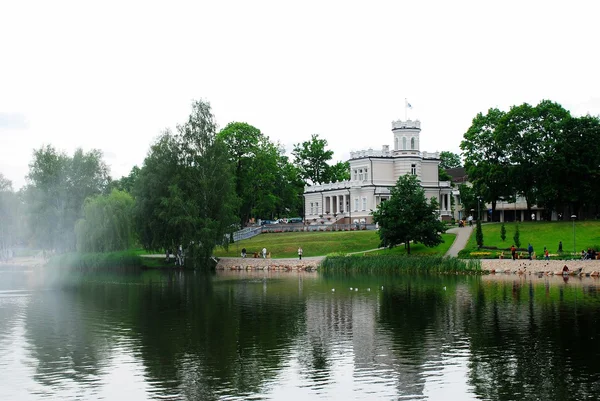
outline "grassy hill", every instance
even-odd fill
[[[341,231],[339,232],[302,232],[280,233],[269,233],[261,234],[250,239],[240,241],[230,245],[227,251],[223,248],[219,247],[214,250],[214,255],[218,257],[239,257],[242,249],[246,248],[249,258],[255,252],[260,252],[264,246],[273,258],[282,258],[297,257],[297,250],[300,245],[303,249],[303,257],[322,256],[334,253],[344,253],[359,252],[379,248],[380,241],[376,231]],[[411,253],[420,254],[432,254],[443,255],[451,245],[454,239],[454,235],[445,233],[443,237],[446,242],[435,248],[427,248],[422,245],[411,246]],[[405,252],[402,246],[391,250],[377,251],[386,254],[401,254]]]

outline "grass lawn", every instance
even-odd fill
[[[530,242],[539,258],[545,245],[551,254],[557,254],[559,241],[562,241],[564,253],[562,257],[566,257],[573,252],[573,223],[569,221],[562,222],[519,222],[521,248],[525,250]],[[575,221],[575,235],[576,251],[580,253],[582,249],[593,248],[600,250],[600,221],[594,220],[590,221]],[[508,251],[514,242],[513,238],[515,231],[516,223],[505,223],[506,231],[506,239],[503,243],[500,237],[501,223],[488,223],[482,225],[484,240],[484,246],[495,246]],[[492,255],[482,255],[478,257],[495,257],[496,250],[477,249],[474,229],[467,245],[460,255],[462,257],[468,257],[470,252],[490,252]],[[505,257],[510,257],[510,252],[505,253]]]
[[[437,246],[432,248],[428,248],[422,244],[411,244],[411,255],[434,255],[443,256],[448,250],[451,246],[456,236],[455,234],[442,234],[442,238],[444,242]],[[367,253],[369,255],[406,255],[406,249],[402,246],[398,246],[390,249],[379,250]]]
[[[284,258],[297,257],[297,250],[300,245],[303,249],[303,257],[320,256],[339,252],[343,253],[354,252],[377,248],[380,242],[377,231],[366,231],[314,232],[263,233],[249,239],[230,244],[228,251],[221,247],[215,248],[213,255],[219,257],[239,257],[242,249],[246,248],[249,258],[255,252],[260,252],[264,246],[273,258]]]
[[[297,250],[300,245],[303,249],[303,257],[318,256],[324,256],[329,254],[359,252],[378,248],[380,243],[377,231],[345,231],[343,232],[302,232],[280,233],[264,233],[247,240],[243,240],[230,245],[228,251],[220,247],[215,248],[213,254],[218,257],[239,257],[242,249],[245,247],[250,258],[254,252],[260,252],[264,246],[273,258],[284,258],[297,257]],[[455,237],[450,234],[443,234],[446,242],[435,248],[427,248],[422,245],[411,246],[411,254],[444,254],[451,245]],[[405,254],[404,247],[400,246],[390,250],[375,251],[379,254]],[[368,255],[377,254],[373,252]]]

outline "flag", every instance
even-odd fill
[[[412,109],[412,105],[411,104],[407,102],[407,108]]]

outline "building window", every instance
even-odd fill
[[[367,199],[368,198],[364,197],[362,199],[362,209],[364,212],[367,208]]]
[[[315,212],[317,212],[314,214],[319,214],[319,204],[317,201],[315,204],[316,208]]]
[[[411,167],[411,173],[412,175],[416,175],[416,164],[412,164]]]
[[[395,145],[394,149],[397,150],[398,150],[398,139],[396,136],[395,141]]]
[[[354,181],[358,180],[357,179],[357,170],[354,170]]]
[[[413,138],[415,137],[411,138],[411,149],[414,150],[415,148],[415,138]]]
[[[358,180],[361,181],[363,180],[363,171],[364,170],[360,169],[358,175]]]
[[[364,179],[367,180],[368,180],[368,169],[365,168],[364,175]]]
[[[310,214],[313,215],[314,213],[314,205],[311,201],[310,206]]]
[[[404,150],[406,150],[407,140],[406,142],[406,137],[403,137],[402,140],[402,145],[403,143],[402,148]]]
[[[354,211],[358,211],[359,205],[359,198],[355,198],[354,201]]]

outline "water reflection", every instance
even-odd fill
[[[600,389],[600,358],[598,312],[600,305],[597,282],[590,279],[571,279],[565,284],[561,278],[437,276],[374,276],[270,272],[229,272],[210,276],[184,272],[137,271],[87,274],[71,273],[49,280],[40,280],[37,272],[0,271],[0,372],[0,399],[9,399],[225,399],[445,399],[521,399],[573,400],[594,398]]]

